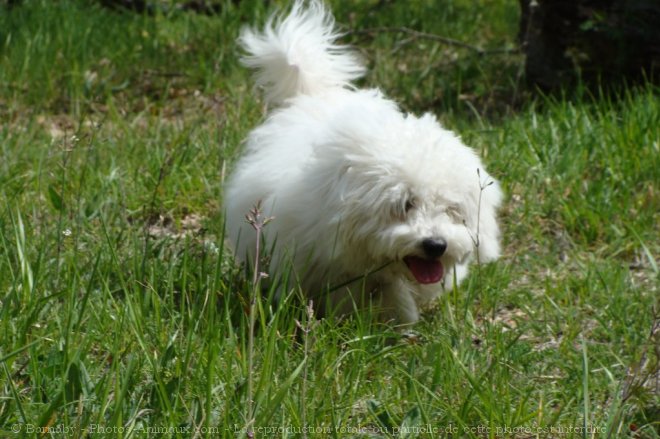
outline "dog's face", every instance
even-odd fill
[[[490,195],[499,190],[480,180],[474,168],[472,182],[466,181],[455,182],[452,187],[430,185],[406,190],[402,197],[405,201],[403,213],[384,224],[381,232],[375,232],[371,254],[384,256],[395,262],[392,270],[419,284],[428,285],[441,282],[450,286],[452,279],[445,276],[456,267],[467,264],[469,260],[476,256],[482,261],[491,259],[499,253],[497,237],[499,232],[491,227],[496,226],[494,202]]]
[[[466,182],[457,182],[454,187],[439,187],[411,188],[402,183],[383,188],[384,198],[370,198],[376,191],[377,184],[373,186],[373,192],[363,194],[361,207],[348,212],[344,217],[343,237],[345,245],[361,247],[370,260],[370,266],[378,266],[393,262],[387,268],[388,273],[405,276],[411,281],[421,285],[452,282],[444,276],[457,265],[463,265],[477,255],[480,261],[489,261],[499,255],[498,232],[495,217],[500,190],[494,185],[480,179],[475,168],[471,184],[461,184]],[[367,200],[368,209],[363,209]]]
[[[398,141],[406,144],[393,145],[391,150],[381,144],[377,151],[385,150],[387,154],[369,155],[369,149],[357,151],[353,148],[338,180],[342,206],[338,212],[340,245],[360,250],[342,253],[361,255],[362,261],[347,261],[357,267],[361,265],[375,267],[386,265],[385,273],[394,276],[403,277],[418,285],[452,284],[448,274],[453,272],[454,267],[463,265],[475,257],[484,262],[499,256],[499,232],[495,213],[501,201],[501,192],[496,182],[487,174],[476,154],[451,133],[441,128],[432,117],[410,120],[414,125],[407,137],[404,132]]]

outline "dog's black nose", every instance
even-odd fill
[[[447,247],[447,243],[444,239],[440,238],[427,238],[422,241],[422,247],[424,251],[426,256],[431,259],[437,258],[443,255]]]

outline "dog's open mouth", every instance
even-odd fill
[[[420,284],[432,284],[438,282],[442,279],[444,272],[443,267],[440,261],[435,259],[427,259],[416,256],[408,256],[403,259],[404,261],[415,278]]]

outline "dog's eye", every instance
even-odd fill
[[[406,214],[411,210],[416,207],[415,202],[416,201],[412,198],[408,198],[405,203],[404,207],[404,211]]]
[[[462,216],[461,211],[458,206],[450,206],[446,208],[446,212],[449,217],[454,221],[458,223],[463,221],[463,214]]]

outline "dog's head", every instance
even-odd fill
[[[338,225],[338,245],[343,248],[342,255],[350,255],[353,260],[344,261],[358,269],[366,269],[390,263],[385,272],[399,277],[403,276],[413,283],[424,285],[451,284],[450,274],[458,266],[463,266],[476,257],[481,263],[499,257],[499,230],[496,215],[502,196],[498,183],[486,172],[478,156],[452,133],[442,128],[434,117],[426,115],[420,118],[408,116],[394,126],[375,131],[367,126],[354,126],[350,136],[338,143],[344,148],[343,161],[337,168],[336,184],[330,190],[336,191],[341,203],[335,208]]]

